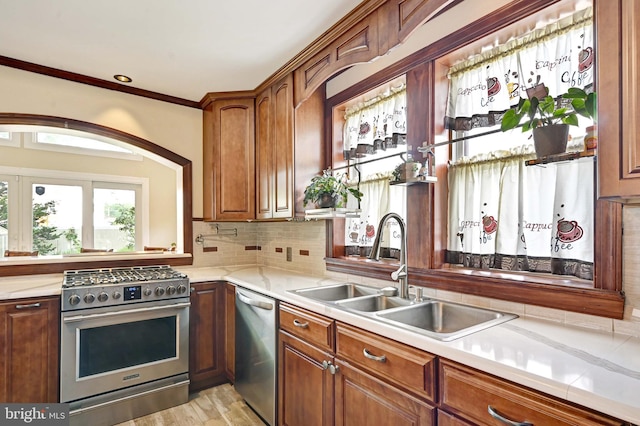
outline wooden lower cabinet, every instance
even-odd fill
[[[190,308],[190,332],[189,363],[190,391],[200,390],[226,382],[226,372],[224,358],[225,351],[224,342],[224,332],[225,282],[209,282],[205,283],[191,283]]]
[[[439,409],[437,415],[437,422],[438,426],[471,426],[472,424],[467,422],[448,413],[444,411]]]
[[[59,367],[60,301],[59,297],[49,297],[45,298],[19,299],[0,303],[0,402],[15,403],[52,403],[58,401]]]
[[[290,426],[329,426],[334,424],[334,375],[323,366],[323,362],[334,362],[333,355],[317,348],[282,330],[279,333],[278,403],[278,424]]]
[[[566,425],[594,426],[599,425],[622,425],[624,422],[587,409],[573,405],[510,382],[441,358],[440,363],[440,408],[472,423],[480,425],[517,424],[523,423],[543,426]],[[499,421],[494,416],[501,416],[505,420]],[[494,411],[493,417],[489,412]]]
[[[436,408],[424,401],[399,390],[394,386],[353,367],[338,359],[336,363],[338,370],[336,374],[335,395],[335,426],[357,426],[361,425],[374,426],[385,426],[389,425],[400,426],[427,426],[436,424]]]

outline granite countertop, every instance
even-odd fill
[[[175,267],[187,274],[192,282],[226,280],[235,284],[353,325],[537,390],[636,424],[640,424],[640,338],[564,325],[537,319],[519,318],[449,342],[442,342],[388,325],[370,318],[345,311],[286,292],[290,290],[344,282],[335,279],[309,276],[275,268],[255,266],[233,266],[229,267]],[[0,300],[61,294],[62,273],[50,275],[0,278]]]

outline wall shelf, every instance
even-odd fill
[[[323,208],[319,209],[311,209],[305,210],[305,219],[309,220],[314,219],[316,220],[321,219],[348,218],[356,218],[360,216],[361,210],[359,209],[335,208]]]
[[[587,157],[596,157],[596,149],[590,149],[579,152],[570,152],[552,155],[546,156],[525,161],[525,166],[539,165],[563,161],[568,161],[580,158]]]
[[[407,180],[399,181],[390,181],[390,185],[411,186],[409,185],[420,184],[426,184],[433,183],[437,182],[437,177],[435,176],[424,176],[420,177]]]

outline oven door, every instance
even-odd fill
[[[90,309],[79,311],[63,312],[61,320],[61,371],[60,394],[61,402],[67,402],[188,372],[189,298],[182,298],[151,303]]]

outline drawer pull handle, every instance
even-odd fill
[[[379,356],[374,355],[369,352],[365,347],[363,350],[363,354],[366,358],[379,362],[383,363],[386,362],[386,357],[385,355]]]
[[[294,326],[301,328],[308,328],[309,324],[308,322],[304,322],[304,323],[299,321],[298,319],[294,319],[293,322]]]
[[[488,408],[488,412],[492,417],[505,424],[512,426],[533,426],[533,423],[525,422],[518,422],[510,420],[502,416],[489,405]]]
[[[20,304],[16,305],[16,309],[24,309],[37,308],[41,306],[41,304],[39,303],[34,303],[32,304],[25,304],[27,305]]]

